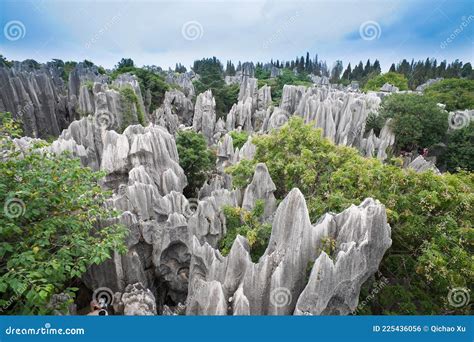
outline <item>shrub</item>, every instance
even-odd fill
[[[242,148],[242,146],[246,143],[247,139],[248,141],[249,133],[245,131],[236,132],[238,131],[232,131],[229,133],[233,140],[233,147],[236,148]]]
[[[396,149],[403,150],[411,151],[415,149],[429,147],[444,140],[448,126],[448,114],[439,108],[435,102],[427,97],[415,94],[394,94],[384,99],[379,114],[383,119],[393,118],[391,125],[396,138]]]
[[[118,225],[104,225],[107,221],[116,217],[118,213],[102,205],[111,193],[103,191],[97,183],[105,174],[81,166],[80,161],[65,154],[58,156],[47,153],[26,153],[21,157],[14,149],[10,138],[19,135],[18,128],[8,115],[2,114],[2,119],[0,147],[9,156],[0,162],[0,202],[3,209],[0,214],[0,307],[11,314],[44,314],[49,313],[46,305],[52,294],[64,292],[73,296],[76,289],[69,286],[73,279],[82,275],[90,265],[101,263],[108,259],[114,250],[125,251],[124,240],[126,233],[125,227]]]
[[[125,86],[120,89],[120,93],[122,101],[123,116],[121,130],[125,130],[128,126],[136,123],[135,121],[133,112],[136,110],[138,123],[145,126],[145,117],[140,105],[139,100],[135,92],[131,86]]]
[[[250,249],[250,253],[252,261],[257,262],[264,253],[266,249],[271,233],[271,225],[267,223],[261,223],[260,219],[263,213],[264,207],[264,202],[261,200],[257,200],[254,209],[250,212],[242,208],[226,206],[223,210],[226,220],[227,233],[220,243],[219,247],[221,252],[224,256],[228,255],[234,242],[235,238],[239,235],[246,237],[248,241]]]
[[[440,164],[446,164],[447,171],[453,172],[457,172],[459,168],[469,171],[474,171],[474,122],[471,121],[470,124],[463,128],[454,130],[448,133],[447,140],[447,148],[445,154],[441,156]]]
[[[445,79],[430,86],[425,89],[424,94],[438,103],[442,103],[446,105],[446,110],[450,111],[466,109],[474,109],[474,80],[460,79]]]
[[[432,171],[419,173],[390,164],[384,164],[374,158],[363,158],[355,149],[344,146],[337,146],[322,136],[321,131],[303,123],[302,118],[294,117],[281,129],[270,134],[254,137],[253,142],[257,148],[254,160],[240,163],[227,170],[237,179],[245,179],[252,165],[261,162],[266,164],[277,189],[275,193],[278,199],[283,199],[292,188],[298,187],[305,196],[312,223],[326,212],[341,212],[352,204],[358,205],[367,197],[377,198],[386,206],[388,219],[392,229],[393,244],[384,257],[380,267],[380,273],[388,279],[388,283],[375,297],[366,311],[373,314],[430,314],[469,313],[469,307],[457,309],[449,306],[446,298],[450,289],[456,287],[468,287],[473,277],[472,263],[473,259],[470,244],[473,234],[474,176],[470,173],[436,175]]]
[[[403,74],[392,72],[387,73],[378,75],[368,80],[363,89],[366,91],[372,90],[373,91],[378,91],[386,83],[392,84],[400,89],[398,90],[408,90],[408,82],[406,78]]]
[[[207,178],[209,173],[214,167],[216,160],[215,154],[208,148],[204,137],[201,133],[197,133],[193,131],[180,131],[176,137],[176,142],[179,158],[179,163],[187,176],[188,184],[183,192],[187,198],[196,197],[198,189],[203,185]]]

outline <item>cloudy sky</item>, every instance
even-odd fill
[[[223,61],[265,61],[272,59],[287,60],[310,52],[312,56],[316,53],[330,65],[338,58],[345,63],[378,58],[386,71],[392,62],[407,58],[424,59],[428,57],[451,60],[457,59],[472,63],[474,54],[474,0],[379,0],[375,1],[335,0],[329,1],[257,0],[225,1],[221,0],[129,1],[1,0],[0,8],[0,53],[9,59],[20,60],[31,58],[43,62],[54,58],[77,61],[87,59],[110,69],[123,57],[130,57],[139,65],[158,65],[166,68],[180,62],[188,67],[197,58],[216,56]]]

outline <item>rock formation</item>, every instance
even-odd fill
[[[257,264],[250,260],[248,241],[239,235],[234,243],[228,256],[223,257],[220,252],[206,242],[202,243],[194,236],[190,269],[190,279],[187,304],[187,315],[224,315],[229,314],[240,315],[339,314],[347,314],[356,308],[361,285],[376,271],[384,253],[391,246],[390,227],[387,223],[384,206],[370,198],[365,200],[358,206],[352,206],[338,215],[326,214],[315,225],[311,225],[304,198],[298,189],[293,189],[279,206],[275,214],[272,232],[267,249]]]

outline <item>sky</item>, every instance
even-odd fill
[[[45,62],[54,58],[78,61],[86,59],[110,69],[123,57],[132,58],[136,65],[156,65],[164,68],[173,67],[179,62],[188,67],[198,58],[217,56],[225,65],[225,60],[263,62],[273,59],[289,60],[309,52],[312,57],[316,54],[331,66],[337,59],[353,65],[361,61],[380,59],[383,71],[387,71],[391,63],[403,60],[434,58],[451,61],[455,59],[472,63],[474,54],[474,0],[396,0],[392,1],[318,0],[254,0],[226,1],[222,0],[126,1],[0,0],[0,53],[10,60],[34,59],[40,62]]]

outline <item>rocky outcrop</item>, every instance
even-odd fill
[[[175,134],[180,124],[187,126],[192,125],[193,117],[193,104],[191,100],[185,96],[185,94],[178,90],[166,91],[162,106],[156,110],[153,116],[156,124],[166,127],[171,134]]]
[[[265,163],[258,163],[252,180],[246,189],[243,197],[242,208],[248,211],[252,211],[255,207],[257,201],[263,201],[264,205],[264,211],[262,217],[264,219],[268,219],[274,212],[276,208],[276,199],[273,194],[276,189],[276,187],[272,180]]]
[[[385,83],[380,89],[381,92],[387,92],[391,93],[398,92],[399,90],[399,88],[391,84],[387,83]]]
[[[40,65],[38,69],[26,70],[19,63],[18,68],[0,67],[0,112],[6,111],[11,112],[14,118],[23,122],[23,128],[26,135],[34,137],[41,137],[58,136],[62,129],[66,128],[69,123],[74,119],[75,111],[69,106],[67,93],[64,83],[60,77],[54,77],[50,69]]]
[[[198,132],[202,132],[206,139],[208,144],[214,143],[214,130],[216,122],[216,108],[215,110],[216,103],[211,90],[207,90],[206,92],[199,94],[196,100],[195,110],[193,120],[193,128]]]
[[[428,80],[424,83],[418,86],[417,85],[416,91],[422,92],[428,87],[443,80],[443,78],[437,78],[435,79],[430,79]]]
[[[433,161],[429,160],[427,160],[422,156],[420,155],[414,159],[408,166],[408,168],[414,169],[417,173],[424,172],[430,170],[437,174],[440,174],[440,172]]]
[[[135,284],[131,284],[126,287],[124,293],[119,293],[115,294],[115,301],[117,302],[114,307],[118,310],[116,313],[123,314],[129,316],[148,316],[157,314],[156,303],[155,297],[150,290],[146,288],[140,282]]]
[[[187,98],[191,99],[195,95],[195,91],[194,86],[192,81],[199,77],[192,71],[187,72],[183,73],[177,73],[172,71],[168,71],[166,75],[166,82],[170,84],[179,86]]]
[[[275,214],[271,237],[266,251],[257,264],[253,263],[250,258],[248,242],[242,236],[237,237],[228,256],[224,257],[219,252],[206,242],[202,243],[194,236],[190,269],[190,279],[187,306],[187,314],[193,315],[234,314],[238,315],[249,314],[253,315],[324,314],[347,314],[356,308],[361,284],[376,271],[384,253],[391,244],[390,231],[383,205],[369,197],[358,206],[352,206],[338,215],[326,214],[315,225],[311,225],[304,197],[298,189],[293,189],[279,206]]]

